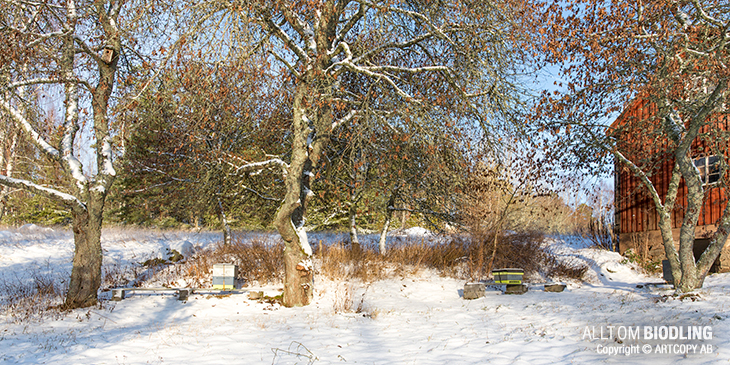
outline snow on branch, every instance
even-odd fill
[[[72,195],[50,188],[45,187],[26,180],[11,178],[0,174],[0,185],[2,185],[29,191],[39,194],[61,203],[71,206],[75,208],[86,209],[86,205],[77,198]]]
[[[359,73],[373,78],[385,80],[389,85],[393,88],[397,94],[403,98],[408,101],[418,102],[418,100],[401,89],[392,79],[392,78],[384,73],[374,72],[365,67],[361,67],[356,65],[350,61],[346,60],[340,62],[343,66],[356,73]]]
[[[337,56],[339,53],[344,52],[345,54],[345,59],[341,61],[337,62],[333,62],[333,64],[324,71],[329,72],[333,70],[339,65],[346,62],[351,62],[353,56],[348,43],[346,42],[340,42],[337,47],[327,53],[331,57]]]
[[[66,92],[68,96],[66,103],[66,114],[64,124],[64,134],[61,143],[62,160],[65,162],[68,169],[80,190],[83,191],[88,183],[88,180],[83,172],[83,167],[80,161],[74,156],[74,139],[79,129],[78,120],[78,90],[75,84],[66,84],[67,88]]]
[[[35,130],[27,119],[16,109],[11,106],[6,100],[2,99],[0,102],[0,106],[10,114],[11,118],[18,122],[29,135],[32,142],[36,145],[48,155],[56,160],[60,160],[60,154],[58,150],[52,146]]]
[[[671,111],[668,116],[664,120],[664,125],[667,132],[672,141],[677,142],[681,140],[687,130],[684,126],[684,121],[680,114],[675,111]]]
[[[348,114],[341,118],[333,122],[332,125],[331,129],[334,130],[341,125],[348,122],[354,118],[358,113],[358,111],[356,110],[351,110]]]
[[[275,166],[279,166],[282,170],[282,174],[286,175],[289,165],[282,160],[277,158],[259,162],[252,163],[248,163],[244,165],[238,166],[235,167],[235,174],[242,173],[249,173],[258,171]]]
[[[104,191],[110,184],[112,180],[110,178],[116,176],[116,172],[113,166],[112,159],[112,149],[110,141],[110,137],[107,135],[102,139],[101,162],[100,166],[101,166],[99,173],[102,178],[98,179],[97,184],[94,189],[98,191]]]
[[[30,85],[47,84],[73,83],[83,84],[87,89],[91,90],[90,85],[86,81],[73,78],[74,79],[54,78],[36,78],[34,79],[24,80],[8,84],[6,89],[13,89],[22,87]]]
[[[101,174],[109,176],[116,176],[116,172],[113,166],[112,161],[112,149],[110,141],[111,139],[108,135],[103,138],[102,145],[102,167]]]
[[[296,14],[291,11],[287,6],[283,6],[282,8],[284,15],[288,22],[297,33],[301,36],[308,48],[311,54],[315,54],[317,49],[315,40],[314,33],[311,27]]]

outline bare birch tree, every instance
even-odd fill
[[[97,303],[97,292],[101,282],[102,251],[100,241],[103,209],[107,195],[116,175],[113,163],[111,120],[109,113],[123,42],[129,34],[121,27],[124,20],[121,14],[129,5],[123,1],[78,1],[74,0],[43,2],[3,0],[0,6],[3,12],[0,35],[12,43],[10,48],[0,50],[9,67],[3,68],[0,110],[17,125],[25,138],[39,150],[38,158],[53,161],[69,180],[67,185],[47,186],[36,178],[17,179],[5,174],[0,176],[0,185],[26,190],[54,200],[71,211],[75,245],[71,277],[65,303],[66,308],[86,307]],[[22,92],[23,88],[45,89],[63,97],[62,119],[46,130],[38,128],[22,111],[29,101]],[[91,156],[93,166],[83,167],[80,148]],[[47,109],[47,115],[54,115],[55,111]],[[91,146],[87,141],[90,136],[93,142]]]

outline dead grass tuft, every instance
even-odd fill
[[[496,251],[494,247],[494,237],[487,237],[483,242],[456,235],[451,236],[446,240],[433,242],[422,239],[404,239],[389,249],[386,255],[379,255],[376,248],[371,246],[363,246],[355,250],[346,242],[339,242],[332,245],[324,245],[315,253],[319,263],[319,274],[331,280],[345,280],[358,279],[364,282],[370,282],[394,276],[414,274],[423,269],[436,270],[443,276],[474,280],[481,280],[486,278],[493,268],[517,267],[525,270],[526,277],[561,278],[571,278],[580,280],[588,268],[584,263],[561,258],[550,251],[542,234],[530,233],[512,233],[498,237]]]
[[[30,274],[29,278],[16,277],[11,282],[2,277],[0,284],[0,313],[6,315],[10,323],[19,323],[31,320],[41,321],[46,318],[60,318],[62,314],[61,308],[67,288],[63,279],[48,266],[44,268],[35,268]]]

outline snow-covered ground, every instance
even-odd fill
[[[467,301],[461,297],[464,281],[444,277],[422,270],[411,275],[368,284],[316,281],[315,304],[302,308],[285,308],[248,299],[246,292],[227,295],[194,294],[184,303],[169,295],[135,294],[120,302],[104,301],[101,307],[80,310],[40,321],[15,321],[6,315],[0,316],[0,363],[43,364],[330,364],[348,363],[371,364],[534,364],[607,362],[653,364],[678,362],[696,364],[730,362],[730,274],[711,275],[697,294],[680,299],[667,289],[642,285],[661,279],[641,275],[618,254],[584,247],[584,242],[556,238],[551,241],[554,251],[567,259],[582,260],[590,266],[584,282],[571,282],[563,293],[544,292],[540,286],[533,286],[525,295],[505,295],[499,290],[487,290],[485,297]],[[45,273],[61,280],[67,280],[73,248],[71,233],[30,226],[21,229],[0,231],[0,282],[33,281],[32,275]],[[187,245],[204,246],[220,240],[221,234],[116,230],[104,231],[105,265],[127,265],[159,256],[167,248],[179,248]],[[675,331],[702,333],[699,339],[647,339],[647,328],[654,333],[673,335]],[[247,289],[278,295],[277,286]],[[631,352],[613,356],[609,351]]]

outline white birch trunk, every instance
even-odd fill
[[[382,256],[386,254],[386,246],[387,234],[392,218],[392,211],[388,210],[385,221],[382,228],[379,239],[379,252]]]
[[[356,219],[357,209],[355,201],[354,200],[351,204],[349,211],[349,234],[352,248],[353,252],[359,252],[360,247],[360,243],[358,238],[357,227]]]
[[[223,239],[224,245],[231,246],[232,236],[231,229],[226,216],[222,203],[220,199],[218,199],[219,214],[222,227],[223,235]]]

